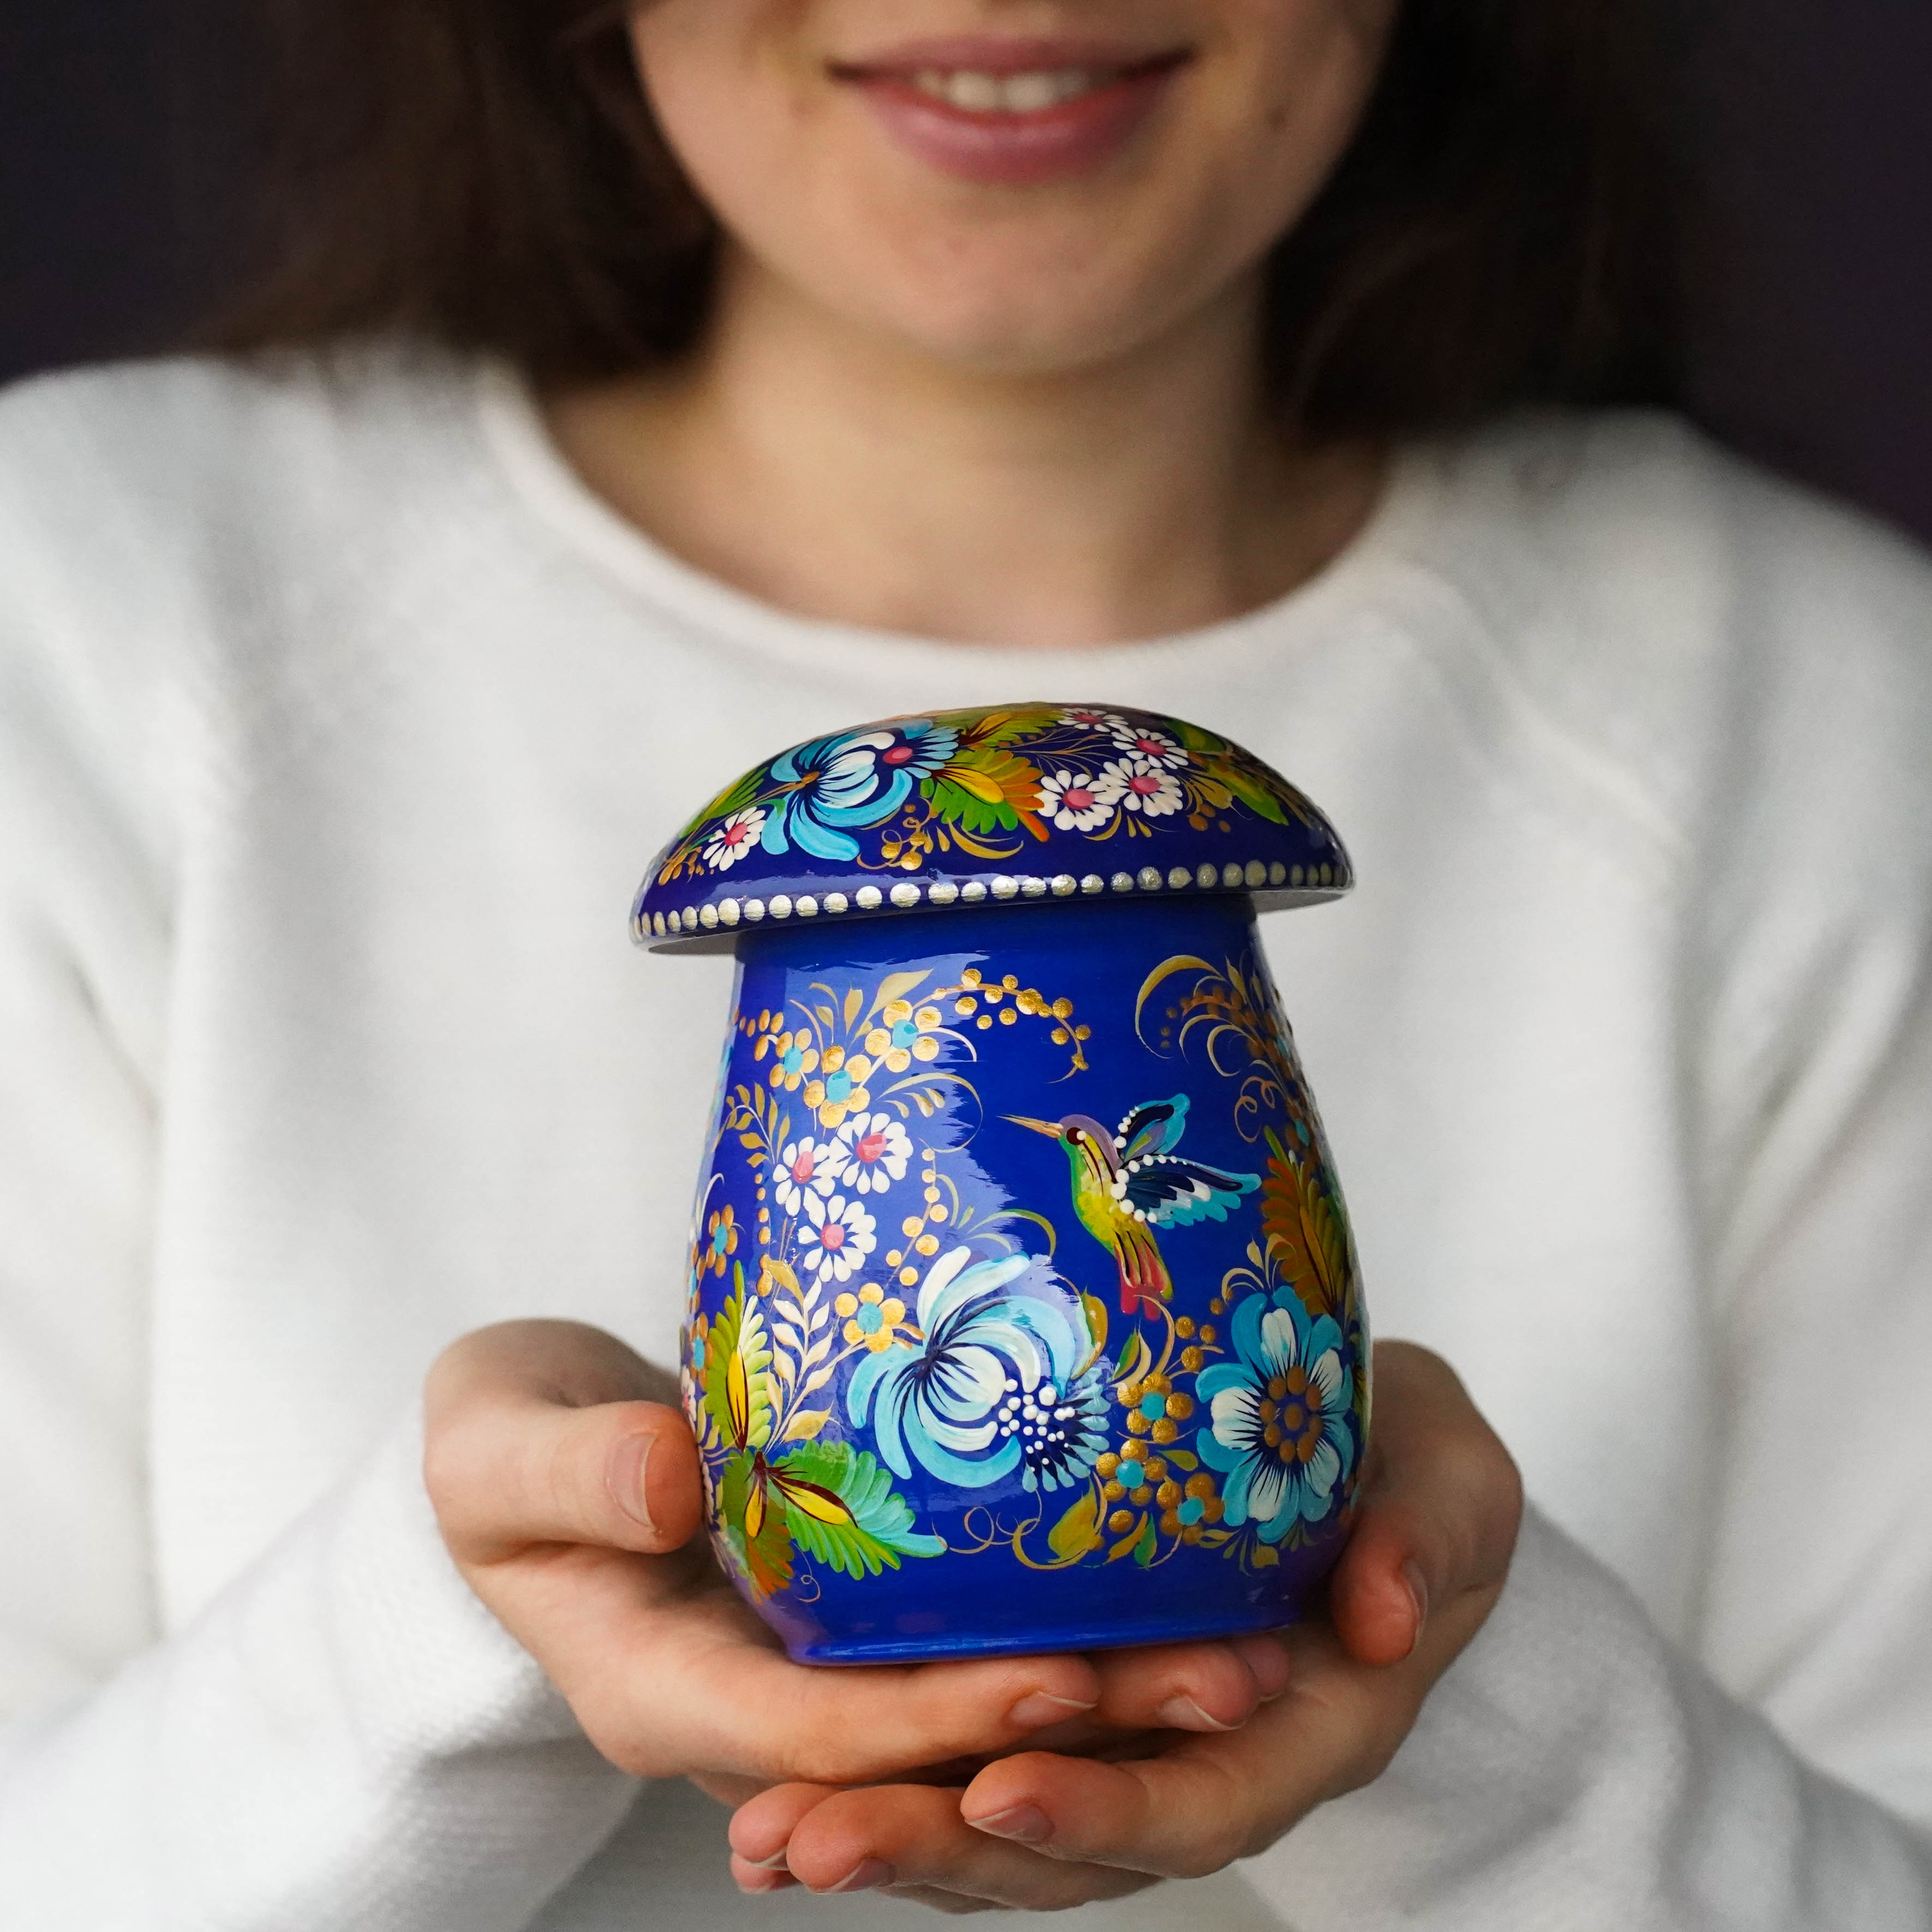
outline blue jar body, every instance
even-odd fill
[[[709,1520],[721,1562],[798,1660],[845,1664],[1113,1646],[1266,1628],[1293,1621],[1337,1555],[1366,1443],[1368,1339],[1346,1210],[1244,896],[1208,894],[1154,908],[1100,902],[929,913],[836,926],[800,922],[740,934],[738,992],[694,1222],[682,1384],[704,1464]]]

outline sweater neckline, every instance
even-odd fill
[[[1004,694],[1035,684],[1042,691],[1063,677],[1089,693],[1110,673],[1166,682],[1163,674],[1184,673],[1190,682],[1238,670],[1254,658],[1317,644],[1388,586],[1391,565],[1414,551],[1415,535],[1434,518],[1442,482],[1430,445],[1403,445],[1394,454],[1379,499],[1361,530],[1320,572],[1282,596],[1233,618],[1180,633],[1088,646],[1036,648],[948,640],[810,617],[770,604],[685,562],[595,494],[554,445],[526,380],[509,364],[488,359],[476,365],[472,394],[482,439],[501,477],[523,508],[608,580],[683,624],[802,668],[826,668],[829,661],[862,676],[939,676],[951,689]]]

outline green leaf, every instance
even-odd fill
[[[1145,1569],[1150,1564],[1157,1546],[1157,1534],[1155,1522],[1150,1518],[1132,1551],[1133,1560],[1137,1566]]]
[[[1228,790],[1258,815],[1273,822],[1286,825],[1289,816],[1274,789],[1237,766],[1226,765],[1217,767],[1215,774]]]
[[[1100,1514],[1100,1500],[1098,1493],[1090,1485],[1048,1532],[1048,1545],[1054,1555],[1070,1563],[1099,1545],[1102,1540]]]
[[[992,802],[975,796],[962,786],[936,776],[923,781],[922,791],[944,823],[964,826],[968,832],[982,836],[1018,829],[1018,817],[1002,793]]]
[[[1257,1569],[1277,1567],[1280,1561],[1280,1551],[1274,1546],[1264,1544],[1257,1544],[1252,1550],[1250,1558],[1252,1566]]]
[[[707,1346],[708,1372],[706,1401],[722,1440],[733,1449],[760,1448],[768,1441],[773,1420],[773,1393],[770,1371],[772,1353],[763,1315],[744,1292],[740,1270],[739,1285],[713,1322]]]
[[[1168,1462],[1190,1472],[1197,1471],[1199,1467],[1198,1460],[1192,1452],[1168,1446],[1160,1452]]]
[[[772,1485],[766,1480],[764,1520],[756,1535],[748,1534],[747,1516],[757,1480],[757,1459],[748,1453],[740,1453],[728,1461],[719,1485],[719,1508],[728,1547],[742,1568],[757,1594],[762,1599],[790,1582],[794,1565],[786,1511],[772,1506]]]
[[[771,1466],[791,1535],[809,1553],[856,1580],[898,1565],[901,1556],[930,1557],[942,1554],[946,1546],[939,1538],[914,1532],[912,1509],[891,1487],[891,1476],[870,1454],[842,1443],[808,1442],[801,1445]],[[828,1508],[829,1498],[842,1508]]]

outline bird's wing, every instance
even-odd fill
[[[1130,1112],[1120,1123],[1115,1136],[1122,1163],[1172,1150],[1182,1137],[1190,1103],[1184,1093],[1164,1101],[1142,1104]]]
[[[1204,1220],[1223,1220],[1230,1208],[1258,1186],[1258,1175],[1231,1174],[1197,1162],[1165,1155],[1144,1156],[1124,1167],[1114,1188],[1118,1198],[1156,1228],[1187,1225]]]

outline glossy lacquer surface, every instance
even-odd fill
[[[1106,902],[948,912],[741,934],[740,992],[694,1219],[684,1395],[701,1445],[716,1548],[741,1589],[801,1660],[846,1662],[1131,1644],[1290,1622],[1333,1561],[1364,1450],[1368,1396],[1364,1318],[1342,1201],[1244,895],[1201,895],[1152,907]]]

